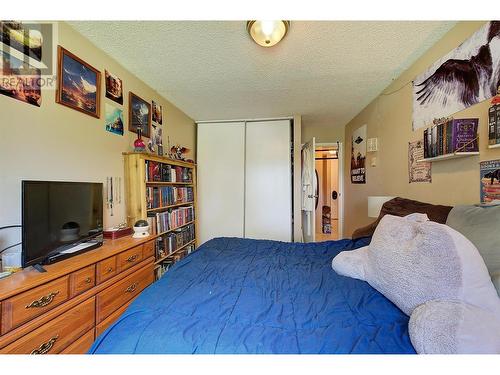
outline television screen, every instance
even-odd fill
[[[22,181],[22,249],[23,267],[43,262],[49,255],[54,254],[91,239],[101,234],[103,230],[103,188],[102,183],[66,182],[32,181]]]

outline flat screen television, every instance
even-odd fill
[[[22,181],[22,259],[23,267],[38,264],[46,264],[61,260],[102,245],[103,219],[103,187],[101,183],[43,181]]]

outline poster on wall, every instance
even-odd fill
[[[109,132],[120,135],[123,135],[124,131],[123,110],[107,103],[105,103],[105,122],[106,130]]]
[[[409,179],[409,183],[414,183],[419,182],[430,183],[432,182],[431,169],[432,163],[428,162],[420,162],[418,161],[424,158],[424,147],[423,142],[419,140],[414,142],[409,142],[408,147],[408,161]]]
[[[413,130],[430,125],[435,118],[447,117],[470,106],[490,98],[496,94],[500,79],[500,70],[497,66],[500,62],[500,21],[492,21],[487,23],[459,46],[437,61],[422,74],[416,77],[413,83]]]
[[[500,159],[496,159],[498,160],[484,161],[480,163],[480,199],[482,204],[490,204],[496,201],[498,201],[494,203],[500,203]]]
[[[352,144],[351,151],[351,183],[362,184],[366,183],[366,171],[365,167],[366,157],[366,143],[367,125],[364,125],[354,131],[352,135],[351,144]]]

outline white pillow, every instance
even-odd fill
[[[418,354],[500,354],[500,317],[496,316],[488,311],[471,305],[456,301],[430,301],[417,307],[411,315],[409,323],[409,333],[411,341]]]
[[[431,300],[459,300],[483,308],[500,316],[500,302],[483,260],[472,243],[459,233],[445,225],[430,221],[423,221],[421,216],[400,217],[385,215],[380,222],[367,249],[363,248],[351,251],[347,255],[342,252],[332,261],[332,267],[343,275],[358,278],[366,281],[395,304],[408,316],[419,305]],[[358,263],[353,268],[352,263]]]

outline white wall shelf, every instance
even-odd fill
[[[452,153],[438,156],[430,158],[426,158],[418,160],[417,162],[433,162],[446,160],[451,159],[461,158],[471,156],[475,156],[479,155],[479,152],[454,152],[456,153]]]
[[[488,145],[488,148],[491,149],[500,148],[500,143],[498,143],[494,145]]]

